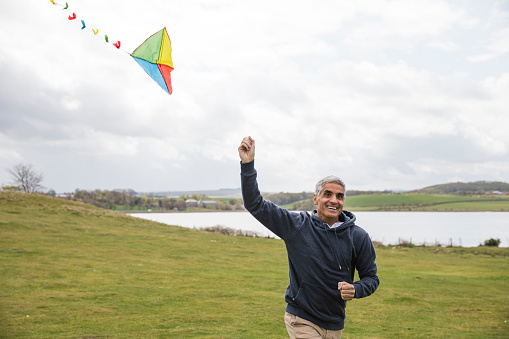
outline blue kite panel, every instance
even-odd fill
[[[145,71],[151,78],[159,84],[159,86],[169,93],[169,92],[164,79],[159,69],[157,64],[151,63],[145,60],[136,57],[132,57]]]

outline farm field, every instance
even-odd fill
[[[378,210],[401,211],[496,211],[509,211],[509,196],[500,196],[478,195],[474,196],[445,194],[410,194],[401,193],[397,194],[379,194],[351,196],[347,198],[345,206],[353,210],[357,210],[374,211]]]

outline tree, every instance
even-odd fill
[[[27,193],[34,193],[38,192],[44,188],[42,184],[43,179],[43,175],[34,171],[31,164],[24,164],[20,163],[20,164],[15,165],[7,171],[11,174],[13,180],[12,185],[16,186],[21,191]]]
[[[501,241],[501,240],[497,238],[498,239],[491,238],[490,239],[485,241],[484,244],[484,246],[491,246],[498,247],[500,245]]]

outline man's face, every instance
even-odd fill
[[[338,221],[338,218],[342,211],[344,204],[344,200],[345,196],[343,187],[341,185],[334,183],[326,183],[323,187],[318,198],[315,193],[313,197],[313,201],[317,208],[317,213],[318,217],[331,226]]]

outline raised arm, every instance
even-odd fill
[[[238,149],[239,154],[241,161],[241,186],[244,206],[258,221],[275,234],[284,240],[293,233],[302,223],[303,218],[307,216],[307,212],[298,213],[289,211],[276,205],[271,202],[264,199],[263,198],[258,187],[257,178],[257,173],[254,167],[255,145],[254,139],[250,137],[245,137],[242,141]]]

